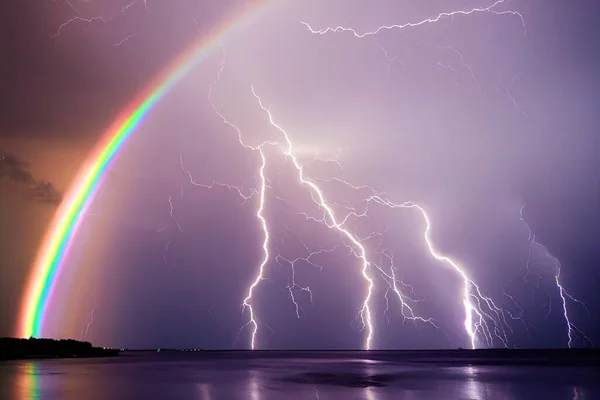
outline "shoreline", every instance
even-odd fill
[[[470,365],[531,366],[600,366],[600,349],[474,349],[404,350],[246,350],[218,349],[117,349],[102,347],[93,347],[91,343],[73,340],[0,338],[0,360],[45,360],[52,359],[126,357],[150,357],[165,360],[186,356],[202,360],[250,360],[294,358],[304,360],[328,359],[343,362],[358,362],[366,360],[385,363],[408,363],[420,365],[434,364],[451,366]]]
[[[51,359],[82,358],[115,357],[121,352],[117,349],[98,347],[93,347],[90,342],[71,340],[39,339],[33,338],[26,339],[17,338],[5,337],[0,339],[0,360],[28,360]]]

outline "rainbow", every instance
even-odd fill
[[[83,164],[56,213],[38,251],[30,278],[22,302],[17,336],[28,338],[40,336],[52,296],[53,290],[60,276],[63,264],[85,213],[102,183],[104,175],[119,151],[156,104],[199,63],[203,61],[226,36],[263,10],[265,5],[273,2],[273,0],[254,0],[249,4],[234,13],[234,18],[229,18],[209,35],[198,41],[180,55],[159,75],[148,86],[120,115],[111,126]]]

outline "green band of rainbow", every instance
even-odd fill
[[[62,266],[84,215],[101,185],[103,176],[115,156],[152,108],[169,90],[183,78],[199,63],[203,61],[227,34],[258,13],[268,1],[264,0],[254,0],[250,5],[235,14],[236,18],[230,19],[212,34],[197,42],[170,64],[148,87],[120,116],[112,125],[86,161],[57,211],[38,251],[32,273],[22,302],[18,337],[40,337],[53,290],[60,275]]]

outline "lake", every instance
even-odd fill
[[[117,358],[85,359],[57,359],[0,362],[0,399],[32,399],[101,400],[111,399],[185,399],[214,400],[242,399],[247,400],[342,399],[386,400],[441,399],[507,400],[518,399],[567,399],[571,400],[600,399],[600,370],[597,366],[525,365],[470,365],[445,359],[416,359],[409,356],[372,359],[364,353],[336,353],[314,356],[309,353],[296,355],[287,353],[245,356],[242,352],[218,357],[204,353],[152,352],[125,352]]]

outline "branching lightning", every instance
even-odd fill
[[[328,33],[349,32],[358,38],[376,35],[383,31],[388,30],[411,28],[418,27],[424,25],[436,23],[447,17],[464,16],[479,13],[492,13],[498,15],[503,15],[510,14],[518,17],[521,22],[525,33],[526,28],[523,16],[517,11],[508,10],[502,11],[494,10],[500,5],[508,1],[506,0],[497,0],[488,7],[473,8],[468,10],[458,10],[440,13],[434,17],[421,20],[417,22],[409,22],[402,24],[384,25],[379,27],[372,31],[368,31],[361,33],[352,28],[340,26],[334,27],[328,27],[321,30],[314,29],[308,22],[300,21],[311,33],[323,35]]]
[[[135,33],[127,35],[125,38],[114,44],[114,46],[119,46],[136,36],[142,33],[148,22],[148,9],[147,0],[133,0],[125,5],[116,13],[110,17],[106,17],[103,15],[96,16],[89,18],[82,16],[68,0],[66,2],[75,15],[75,16],[60,25],[55,33],[50,38],[54,39],[61,35],[64,29],[71,25],[78,23],[85,23],[89,28],[94,22],[99,22],[103,24],[107,24],[113,20],[122,16],[136,5],[138,1],[142,3],[144,14],[144,25],[143,29]]]
[[[173,221],[179,232],[183,233],[184,232],[178,220],[174,214],[174,207],[173,203],[172,196],[168,196],[169,210],[169,218]],[[168,255],[172,240],[168,240],[165,245],[163,253],[163,263],[166,268],[168,265]],[[154,230],[158,233],[162,233],[167,229],[169,225],[166,225],[161,228]],[[183,193],[183,190],[180,192]]]
[[[463,304],[465,311],[464,327],[470,339],[472,349],[477,346],[477,332],[481,333],[487,345],[491,347],[494,345],[494,337],[499,340],[504,346],[508,346],[507,330],[511,329],[506,320],[505,311],[500,307],[489,297],[484,295],[478,285],[468,276],[463,267],[450,258],[439,253],[434,246],[431,237],[431,225],[430,218],[424,208],[413,202],[395,203],[378,195],[373,195],[367,199],[367,203],[372,202],[393,209],[397,208],[416,209],[422,217],[425,224],[424,241],[431,256],[438,261],[445,263],[457,272],[463,281]]]
[[[361,272],[367,284],[367,292],[364,299],[362,308],[359,313],[363,326],[366,331],[365,348],[370,350],[373,331],[370,303],[374,282],[369,273],[370,264],[367,258],[366,251],[364,247],[356,237],[349,231],[343,227],[336,217],[331,207],[327,202],[321,189],[313,182],[305,177],[302,165],[299,162],[294,152],[292,143],[286,131],[279,125],[274,120],[270,110],[264,106],[260,97],[252,85],[251,90],[261,108],[268,116],[270,124],[282,134],[285,140],[286,147],[282,150],[286,156],[290,158],[298,174],[298,178],[302,185],[308,187],[311,192],[311,196],[317,205],[325,211],[328,219],[327,226],[338,231],[351,242],[353,249],[359,252],[354,251],[354,254],[361,259],[362,267]],[[253,334],[252,342],[254,343],[255,330]]]
[[[242,309],[249,311],[249,321],[245,326],[251,326],[251,349],[255,348],[258,329],[258,321],[252,305],[253,294],[257,287],[264,278],[265,269],[270,260],[269,243],[270,236],[266,218],[264,214],[267,183],[265,172],[267,160],[263,147],[269,145],[279,149],[285,156],[291,160],[297,172],[300,183],[304,186],[309,188],[313,200],[320,208],[324,210],[329,220],[327,226],[340,232],[351,242],[358,253],[354,252],[362,261],[362,275],[368,283],[368,290],[360,314],[363,326],[367,331],[366,348],[370,348],[372,334],[371,311],[369,305],[373,285],[373,281],[369,275],[369,263],[366,257],[366,251],[358,239],[338,223],[332,209],[326,201],[320,188],[313,182],[305,178],[303,168],[295,155],[292,143],[286,131],[274,122],[271,112],[264,105],[252,85],[251,89],[253,94],[262,110],[267,113],[270,124],[282,134],[284,141],[283,146],[278,142],[265,142],[255,148],[245,143],[240,129],[230,122],[220,113],[212,100],[212,92],[216,83],[220,78],[224,67],[225,52],[222,47],[223,56],[219,71],[215,80],[211,85],[209,91],[209,101],[213,109],[223,122],[237,132],[239,144],[249,150],[260,153],[261,163],[259,170],[259,203],[256,215],[259,221],[264,235],[264,239],[262,247],[264,256],[259,266],[257,275],[248,288],[247,296],[243,300]],[[296,305],[293,289],[300,288],[312,295],[309,288],[300,286],[295,283],[295,275],[292,263],[292,279],[289,289],[292,300]],[[298,318],[300,313],[296,307]]]
[[[361,262],[361,272],[366,284],[366,292],[359,315],[362,327],[366,330],[365,349],[371,349],[374,329],[370,303],[374,287],[374,279],[371,272],[378,271],[400,301],[402,314],[405,319],[429,323],[437,327],[434,319],[417,316],[409,303],[413,299],[403,294],[399,288],[393,265],[388,273],[379,265],[369,260],[362,240],[343,226],[349,218],[366,216],[368,208],[361,215],[352,210],[343,218],[337,218],[322,189],[313,181],[305,176],[303,167],[296,157],[291,139],[286,130],[276,123],[270,109],[265,106],[261,98],[252,85],[251,90],[261,109],[267,114],[269,123],[283,135],[285,146],[280,150],[291,160],[301,184],[309,189],[312,199],[316,206],[324,211],[325,217],[321,220],[310,218],[315,222],[324,224],[327,228],[337,231],[346,240],[345,244]],[[495,304],[491,298],[483,295],[482,291],[455,261],[438,253],[433,246],[430,236],[431,226],[429,216],[422,207],[412,202],[394,203],[378,194],[374,194],[365,200],[367,205],[372,202],[390,208],[415,208],[421,213],[426,225],[424,239],[431,255],[437,260],[449,264],[462,278],[464,283],[463,294],[463,302],[465,309],[465,326],[472,348],[476,348],[477,332],[481,333],[488,346],[493,346],[495,338],[501,341],[502,345],[507,346],[507,330],[511,329],[506,320],[505,311]],[[266,187],[264,168],[266,161],[265,154],[260,151],[263,162],[260,170],[261,180],[261,199],[257,216],[261,222],[265,236],[263,247],[265,257],[259,267],[259,274],[251,285],[243,305],[250,308],[250,320],[248,324],[252,324],[252,333],[251,348],[255,347],[258,328],[254,313],[249,303],[256,287],[263,278],[265,268],[269,260],[269,233],[264,214],[264,194]],[[275,259],[287,261],[292,267],[292,277],[294,277],[294,264],[297,260],[288,260],[278,255]],[[296,308],[296,316],[300,317],[298,305],[292,292],[289,293]],[[303,288],[292,281],[291,288],[297,287],[312,294],[309,288]],[[316,252],[304,258],[309,262]],[[353,188],[359,188],[344,181],[339,181]],[[376,193],[374,189],[367,187],[371,192]]]
[[[497,0],[487,7],[478,7],[465,10],[455,10],[440,13],[433,17],[414,22],[409,22],[402,24],[382,25],[371,31],[359,32],[353,28],[341,26],[333,27],[327,27],[319,30],[314,28],[307,22],[301,20],[301,24],[305,26],[310,33],[314,34],[323,35],[333,33],[349,33],[355,37],[360,39],[372,36],[376,36],[384,31],[395,30],[402,31],[409,28],[415,28],[426,25],[439,23],[444,19],[483,13],[489,13],[501,16],[504,15],[511,15],[519,19],[525,38],[527,35],[527,29],[523,15],[519,11],[509,10],[497,10],[498,7],[510,2],[509,0]],[[463,53],[452,46],[434,46],[441,49],[450,50],[459,57],[460,64],[469,71],[471,78],[478,87],[483,89],[484,93],[487,93],[487,88],[482,85],[477,78],[474,70],[464,59]],[[517,74],[508,85],[501,84],[504,93],[510,100],[515,109],[525,118],[529,118],[525,111],[519,107],[516,100],[511,92],[511,88],[519,74]],[[382,51],[388,63],[388,72],[391,62],[395,61],[402,65],[404,65],[398,58],[397,54],[391,58],[382,46],[378,45]],[[437,65],[442,68],[452,71],[457,71],[452,67],[438,61]],[[417,44],[422,44],[412,37],[405,34],[405,36],[409,38]],[[394,93],[396,89],[396,85],[394,85]]]
[[[366,185],[356,185],[347,181],[340,160],[340,152],[335,159],[322,159],[316,154],[312,164],[318,160],[336,164],[339,171],[334,178],[311,177],[306,171],[309,164],[302,163],[290,135],[278,122],[254,86],[249,86],[253,97],[269,124],[280,135],[277,141],[265,141],[255,146],[245,143],[243,132],[220,112],[213,100],[213,93],[223,74],[225,63],[225,48],[221,46],[221,62],[215,78],[209,85],[208,101],[214,112],[224,124],[235,132],[240,146],[258,157],[255,187],[250,189],[213,180],[210,184],[196,182],[184,163],[184,154],[180,155],[180,170],[192,186],[212,190],[218,188],[226,189],[240,198],[242,205],[256,202],[255,214],[262,236],[262,253],[254,275],[246,290],[241,306],[243,315],[248,318],[239,331],[248,329],[250,333],[250,349],[259,348],[260,329],[263,325],[270,329],[260,318],[260,311],[256,305],[256,296],[259,285],[266,280],[269,266],[273,263],[288,267],[290,272],[286,287],[296,316],[299,320],[304,312],[300,303],[306,299],[313,303],[313,293],[309,285],[297,281],[297,264],[302,263],[321,270],[326,267],[315,260],[320,255],[344,249],[358,262],[364,286],[364,292],[356,318],[364,334],[364,349],[376,348],[376,312],[372,303],[377,285],[382,281],[385,285],[385,318],[390,321],[392,301],[396,301],[403,321],[426,324],[441,330],[440,323],[433,318],[419,314],[418,303],[422,301],[417,295],[413,286],[403,281],[392,250],[382,247],[384,232],[376,231],[361,237],[349,227],[349,222],[369,217],[370,207],[383,207],[390,210],[408,210],[417,213],[423,224],[422,238],[428,253],[434,260],[452,270],[461,281],[460,297],[462,308],[464,331],[472,348],[481,347],[509,346],[509,337],[513,332],[510,322],[516,320],[524,323],[523,310],[512,296],[505,291],[503,295],[519,310],[517,316],[506,310],[478,285],[462,264],[439,251],[433,243],[431,218],[423,206],[411,201],[395,202],[386,194]],[[273,153],[291,164],[297,184],[308,192],[313,206],[320,213],[316,216],[300,209],[296,214],[310,223],[331,231],[342,242],[333,247],[312,249],[298,238],[306,253],[296,257],[284,256],[281,252],[273,228],[274,222],[269,219],[269,200],[279,201],[289,205],[283,197],[275,193],[271,182],[279,183],[281,175],[277,172],[277,180],[270,178],[269,171],[275,164],[271,159]],[[412,28],[438,23],[444,19],[485,13],[518,17],[526,37],[527,31],[521,12],[498,9],[509,0],[497,0],[489,6],[443,12],[419,21],[380,26],[371,31],[359,32],[353,28],[340,26],[316,29],[306,22],[300,22],[312,34],[346,33],[356,38],[375,36],[384,31]],[[567,303],[571,302],[583,307],[591,315],[585,304],[569,294],[560,283],[561,264],[545,247],[535,241],[535,236],[524,219],[522,207],[521,220],[529,231],[529,247],[525,278],[529,273],[533,247],[540,247],[556,266],[555,281],[558,288],[568,334],[568,346],[572,347],[575,334],[591,344],[589,338],[569,320]],[[61,25],[53,37],[59,36],[67,26],[80,22],[90,25],[97,21],[106,23],[124,14],[140,1],[143,5],[145,18],[147,24],[147,4],[145,0],[133,0],[111,17],[100,16],[86,19],[68,2],[75,16]],[[341,184],[348,189],[364,195],[360,206],[346,202],[329,201],[325,188],[329,183]],[[454,72],[464,68],[477,86],[486,90],[459,50],[451,46],[435,46],[440,49],[452,52],[458,59],[455,65],[437,62],[439,68]],[[510,91],[519,73],[506,85],[502,84],[504,92],[514,106],[525,118],[529,117],[518,105]],[[404,66],[398,52],[393,56],[377,43],[388,63],[388,74],[392,64]],[[175,216],[172,198],[169,196],[170,216],[179,231],[184,231]],[[163,258],[166,266],[170,240],[165,247]],[[120,45],[141,32],[126,37],[115,45]],[[377,238],[381,239],[378,246],[370,246]],[[199,31],[197,19],[192,15],[192,21]],[[93,312],[85,333],[93,321]],[[208,311],[212,318],[213,302]]]
[[[560,261],[543,245],[536,241],[536,236],[524,218],[524,214],[525,205],[520,208],[520,219],[527,230],[528,236],[529,247],[527,264],[526,268],[529,273],[532,251],[535,246],[541,250],[546,258],[550,260],[555,266],[554,280],[561,300],[561,307],[567,331],[568,341],[568,345],[570,348],[573,346],[574,336],[579,335],[583,341],[588,343],[592,346],[594,345],[587,335],[572,322],[569,316],[567,303],[570,301],[582,307],[588,315],[590,317],[595,320],[599,319],[591,314],[586,304],[568,293],[561,283],[560,278],[562,266]],[[553,311],[549,308],[549,314]]]

